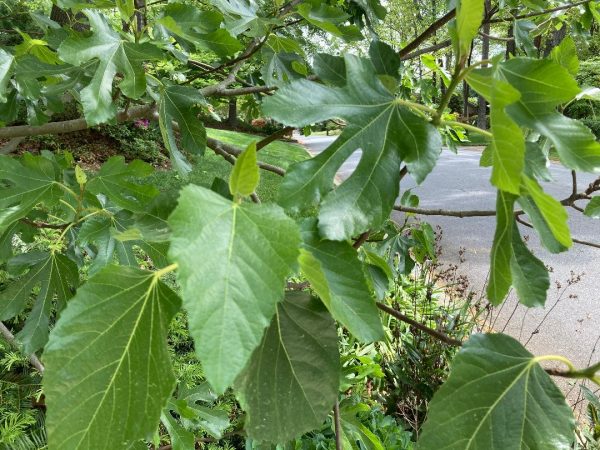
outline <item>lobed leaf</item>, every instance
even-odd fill
[[[151,435],[157,429],[161,412],[175,387],[175,378],[173,374],[167,346],[168,325],[180,306],[180,299],[159,280],[156,274],[135,268],[110,266],[98,273],[79,289],[76,296],[71,300],[52,331],[43,359],[45,365],[44,386],[48,408],[47,424],[49,449],[102,449],[125,448],[133,442]]]
[[[183,86],[168,86],[162,89],[158,106],[159,124],[164,143],[169,151],[172,163],[179,173],[185,176],[190,172],[191,166],[179,148],[177,142],[173,122],[177,123],[181,138],[181,145],[183,149],[193,154],[203,154],[206,144],[206,130],[194,111],[194,107],[205,102],[204,97],[194,88]]]
[[[375,70],[370,61],[346,54],[345,63],[347,84],[342,87],[330,87],[302,79],[280,89],[263,103],[264,111],[280,122],[299,127],[337,117],[345,119],[348,123],[339,138],[317,157],[291,166],[280,189],[280,204],[292,211],[307,211],[322,202],[319,217],[320,232],[326,238],[332,240],[346,240],[370,228],[376,228],[388,218],[398,194],[400,164],[403,160],[417,182],[421,182],[434,166],[441,149],[441,138],[435,127],[399,104],[374,74]],[[362,149],[362,157],[354,173],[335,190],[333,180],[338,169],[352,153]]]
[[[93,31],[91,36],[85,38],[74,36],[67,38],[58,49],[58,53],[62,60],[73,65],[79,65],[93,59],[98,60],[95,73],[89,85],[82,89],[80,94],[86,120],[90,126],[106,122],[114,119],[116,112],[116,106],[112,96],[112,84],[117,73],[123,74],[123,79],[119,84],[121,91],[128,97],[135,99],[139,98],[146,92],[146,80],[142,61],[162,58],[162,54],[158,48],[149,43],[134,43],[125,41],[112,29],[105,16],[93,9],[86,9],[82,12],[87,16]]]

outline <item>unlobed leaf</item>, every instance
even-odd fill
[[[518,201],[522,208],[526,212],[539,235],[542,243],[550,252],[555,253],[564,251],[572,245],[572,240],[568,224],[568,215],[563,205],[557,200],[543,191],[542,187],[534,180],[524,176],[523,179],[522,194]]]
[[[550,286],[548,271],[542,261],[535,257],[522,240],[514,216],[514,204],[517,197],[509,193],[498,191],[497,198],[497,224],[491,254],[490,278],[487,288],[488,299],[495,305],[500,304],[506,297],[511,286],[515,288],[519,301],[528,307],[543,306],[546,300],[547,292]]]
[[[572,411],[558,388],[540,366],[535,358],[516,340],[506,335],[498,334],[479,334],[473,336],[465,343],[453,362],[449,378],[435,394],[429,406],[428,417],[420,434],[418,445],[419,450],[437,450],[441,448],[457,450],[479,449],[500,450],[519,449],[564,450],[570,449],[574,439],[575,422]]]
[[[207,189],[191,185],[182,190],[178,206],[169,219],[172,232],[170,256],[179,266],[178,276],[183,292],[184,305],[188,312],[190,331],[196,343],[196,348],[208,380],[217,392],[221,393],[228,387],[243,368],[259,342],[275,311],[277,302],[282,299],[285,279],[295,265],[300,239],[297,225],[275,205],[236,204]]]
[[[515,199],[514,195],[499,190],[497,194],[496,211],[496,228],[491,253],[490,279],[487,288],[487,297],[492,303],[497,305],[503,301],[509,291],[511,284],[511,272],[510,265],[512,257],[512,245],[514,221],[513,212]]]
[[[287,295],[285,300],[277,306],[277,311],[260,344],[252,355],[247,367],[236,382],[241,401],[247,411],[246,429],[250,437],[256,440],[277,443],[284,443],[321,425],[331,410],[337,398],[339,381],[339,358],[336,329],[333,320],[321,303],[305,293],[295,292]]]
[[[469,54],[472,40],[476,37],[482,22],[485,9],[484,0],[458,0],[456,3],[456,25],[455,44],[459,53],[459,58]]]
[[[361,264],[357,256],[357,252],[349,243],[324,240],[319,239],[313,224],[307,224],[308,229],[303,231],[303,247],[299,260],[301,269],[334,318],[346,327],[354,336],[366,342],[374,341],[383,339],[384,335],[379,314],[373,296],[368,287]]]
[[[513,254],[510,265],[512,281],[518,296],[520,302],[529,307],[544,306],[550,284],[549,273],[543,262],[541,261],[528,249],[520,235],[516,223],[513,226],[512,249]]]
[[[258,185],[260,175],[257,163],[256,142],[252,142],[238,157],[231,172],[229,184],[231,194],[235,196],[248,196],[252,194]]]
[[[600,218],[600,196],[594,196],[589,202],[586,206],[585,210],[584,211],[585,215],[586,215],[595,219]]]
[[[509,116],[506,111],[507,106],[519,100],[521,94],[507,82],[499,78],[497,71],[490,68],[473,71],[468,77],[469,84],[490,102],[490,112],[491,130],[493,135],[491,144],[486,148],[491,159],[492,171],[491,181],[497,188],[516,195],[520,194],[521,178],[525,164],[525,155],[526,145],[522,130]]]

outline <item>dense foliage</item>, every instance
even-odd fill
[[[496,224],[487,296],[492,305],[502,304],[512,287],[527,307],[544,305],[550,284],[547,267],[528,248],[516,224],[526,216],[550,253],[566,252],[573,244],[565,207],[573,207],[596,219],[600,216],[600,180],[564,199],[555,199],[541,188],[550,155],[572,171],[600,173],[600,144],[583,122],[562,113],[571,102],[598,99],[598,89],[582,89],[575,78],[580,67],[574,38],[556,35],[549,23],[583,37],[600,19],[599,1],[571,3],[461,0],[445,11],[427,11],[428,28],[409,42],[402,36],[398,51],[377,37],[388,11],[403,12],[377,0],[328,1],[324,0],[172,2],[56,0],[52,10],[32,13],[36,37],[23,32],[0,48],[0,134],[10,150],[24,137],[73,132],[120,122],[156,121],[172,167],[185,179],[208,147],[233,165],[228,181],[218,177],[210,187],[188,184],[176,192],[161,192],[147,180],[155,170],[145,162],[112,156],[97,170],[86,172],[68,152],[0,156],[0,261],[12,278],[0,293],[0,321],[11,321],[16,337],[2,324],[3,334],[19,346],[41,373],[49,449],[135,449],[161,445],[160,431],[169,432],[172,449],[193,448],[198,430],[219,439],[230,425],[228,412],[213,407],[218,395],[234,395],[245,414],[236,433],[245,435],[247,449],[310,445],[296,438],[326,428],[333,431],[336,448],[404,448],[384,430],[394,419],[374,411],[370,420],[380,421],[378,435],[364,424],[367,407],[358,399],[340,401],[340,393],[353,390],[344,377],[344,346],[391,342],[389,319],[403,321],[450,347],[460,347],[448,378],[433,397],[417,448],[569,449],[576,439],[574,415],[549,375],[600,381],[597,364],[578,370],[565,357],[531,354],[512,337],[501,334],[446,333],[438,322],[411,320],[398,296],[398,279],[409,277],[414,266],[435,258],[433,230],[424,224],[407,231],[387,223],[393,209],[418,213],[418,198],[400,191],[400,182],[408,173],[418,184],[426,181],[443,149],[478,133],[488,142],[480,163],[491,166],[491,183],[497,190]],[[288,127],[302,128],[333,119],[344,124],[340,137],[322,153],[284,169],[259,158],[269,136],[242,149],[207,135],[203,122],[230,97],[242,97],[247,116],[260,113]],[[183,383],[172,361],[172,321],[182,324],[182,310],[206,384]],[[489,104],[489,131],[459,120],[447,107],[460,85]],[[473,62],[473,40],[492,23],[508,24],[516,47]],[[262,169],[284,177],[276,202],[262,202],[256,192]],[[443,35],[451,49],[444,65],[418,48],[447,23]],[[335,178],[342,164],[359,148],[363,154],[355,171],[341,184]],[[407,61],[420,56],[418,69],[429,68],[436,75],[424,83]],[[446,376],[444,364],[423,396],[427,400]],[[318,50],[330,39],[343,52],[343,57]],[[543,369],[543,361],[563,362],[567,369]],[[61,120],[67,104],[82,116]],[[386,370],[403,370],[379,361]],[[424,411],[416,411],[419,429]]]

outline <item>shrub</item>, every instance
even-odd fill
[[[582,122],[593,132],[596,137],[596,138],[600,140],[600,119],[586,118],[581,120],[583,121]]]
[[[588,100],[578,100],[569,105],[565,110],[565,115],[572,118],[577,119],[582,119],[594,116],[594,109],[592,103]]]
[[[596,57],[584,61],[580,61],[580,66],[579,71],[576,77],[579,84],[583,86],[587,86],[600,87],[600,58]]]

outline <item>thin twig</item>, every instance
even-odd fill
[[[211,138],[207,138],[207,146],[211,149],[216,153],[222,156],[230,162],[232,161],[231,157],[237,157],[242,151],[242,150],[234,146],[229,145],[215,139]],[[278,175],[283,176],[286,174],[285,170],[280,167],[269,164],[260,161],[257,163],[260,169],[272,172]]]
[[[593,242],[582,240],[575,238],[571,238],[572,242],[582,245],[588,246],[596,248],[600,248],[600,244]],[[523,219],[518,215],[515,215],[516,220],[521,224],[529,228],[535,229],[534,228],[534,226]]]
[[[435,330],[424,325],[408,317],[396,310],[382,303],[377,302],[377,307],[383,311],[394,317],[399,320],[409,324],[410,325],[441,341],[453,346],[461,346],[462,342],[449,336],[442,332]]]
[[[16,347],[18,347],[15,337],[12,333],[4,324],[5,323],[0,322],[0,334],[4,337],[7,342]],[[36,370],[42,374],[45,369],[43,365],[39,359],[34,353],[29,356],[29,360],[31,364]]]
[[[455,17],[456,11],[457,10],[453,9],[438,19],[412,41],[404,47],[397,53],[400,59],[408,55],[415,50],[425,41],[430,37],[436,33],[438,29],[442,27]]]
[[[353,248],[358,249],[368,240],[370,233],[370,231],[366,231],[359,236],[353,244]]]
[[[456,210],[434,209],[428,209],[414,208],[401,205],[396,205],[392,208],[397,211],[416,214],[418,215],[437,216],[445,216],[461,218],[472,217],[482,217],[495,216],[497,212],[494,210]]]
[[[501,41],[506,42],[514,41],[516,39],[513,37],[504,37],[496,36],[485,33],[481,31],[480,30],[478,34],[483,37],[493,40]]]
[[[256,150],[258,151],[274,141],[277,140],[294,130],[294,127],[285,127],[259,141],[256,144]]]
[[[336,450],[343,450],[342,436],[341,421],[339,406],[339,401],[336,399],[334,406],[334,422],[335,438]]]
[[[589,3],[594,0],[583,0],[577,2],[552,8],[542,11],[534,12],[505,18],[491,19],[486,22],[490,23],[494,23],[511,22],[515,20],[529,18],[547,14],[554,12],[560,11],[583,5]]]
[[[431,53],[445,48],[451,45],[451,40],[446,40],[437,44],[420,49],[400,57],[401,61],[413,59],[424,54]]]
[[[56,229],[63,230],[69,226],[69,224],[68,223],[58,224],[52,224],[44,222],[38,222],[25,218],[21,218],[20,222],[35,228],[42,229]]]

